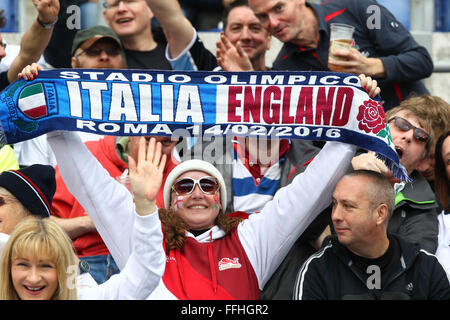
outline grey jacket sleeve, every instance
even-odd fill
[[[403,208],[400,208],[398,212],[396,212],[389,222],[388,227],[388,232],[396,233],[411,242],[419,244],[421,248],[431,253],[435,254],[438,244],[438,237],[439,227],[435,208],[426,210],[415,209],[411,209],[407,211]]]

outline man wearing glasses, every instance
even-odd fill
[[[72,68],[103,68],[122,69],[126,67],[125,57],[123,55],[122,45],[119,39],[110,28],[101,26],[97,26],[78,32],[74,39],[72,47]]]
[[[18,73],[26,66],[34,62],[38,61],[50,40],[53,31],[53,27],[57,20],[58,14],[60,7],[59,0],[32,0],[38,12],[38,15],[36,19],[22,37],[20,44],[20,50],[18,54],[11,64],[8,70],[0,73],[0,90],[2,90],[17,79]],[[6,55],[6,43],[0,33],[0,62]]]
[[[376,171],[387,175],[395,186],[396,195],[394,211],[388,225],[388,233],[396,233],[410,241],[419,243],[421,247],[431,253],[435,252],[437,248],[438,224],[436,211],[437,205],[434,194],[427,181],[417,170],[420,163],[428,154],[433,143],[435,134],[432,124],[439,115],[422,103],[423,97],[419,96],[405,100],[398,106],[388,111],[386,115],[393,141],[401,163],[406,169],[412,181],[408,183],[398,183],[392,178],[392,174],[371,152],[357,156],[351,161],[354,169],[366,169]]]
[[[156,41],[152,30],[151,21],[153,17],[153,13],[144,0],[105,0],[103,4],[105,8],[103,12],[105,20],[108,25],[119,37],[123,45],[126,57],[128,68],[133,69],[149,69],[172,70],[171,66],[165,56],[164,46]]]

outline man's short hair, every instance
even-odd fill
[[[386,204],[388,208],[388,217],[386,223],[392,216],[395,204],[395,192],[392,184],[386,176],[378,172],[370,170],[355,170],[351,172],[346,174],[345,177],[353,177],[362,176],[367,177],[371,181],[371,185],[367,187],[369,187],[370,194],[368,196],[371,204],[371,208],[374,209],[381,204]]]
[[[241,7],[243,6],[248,7],[250,8],[249,4],[247,0],[235,0],[225,7],[223,11],[222,18],[223,26],[223,30],[225,30],[227,26],[228,20],[228,18],[230,11],[237,7]]]

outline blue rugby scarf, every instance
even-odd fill
[[[3,143],[13,143],[30,139],[54,130],[64,130],[81,131],[106,135],[157,135],[170,136],[176,130],[182,128],[191,136],[218,136],[223,135],[284,138],[314,140],[337,140],[376,152],[377,156],[385,162],[397,178],[405,181],[409,179],[404,168],[400,163],[392,140],[381,103],[371,99],[361,87],[359,78],[354,75],[322,72],[194,72],[94,69],[58,69],[39,72],[39,76],[33,81],[18,80],[5,89],[0,95],[0,120],[4,138]]]

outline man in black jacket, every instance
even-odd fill
[[[333,193],[332,221],[336,234],[327,245],[308,259],[299,271],[294,288],[294,299],[392,299],[401,300],[418,299],[422,300],[427,299],[446,300],[450,299],[450,284],[444,269],[435,256],[422,249],[418,245],[408,242],[396,235],[387,233],[388,220],[392,214],[395,200],[395,192],[389,180],[381,174],[370,170],[357,170],[344,176],[338,183]]]
[[[426,49],[418,44],[405,27],[401,25],[389,11],[374,0],[338,0],[328,1],[320,5],[309,3],[304,0],[249,0],[249,4],[266,29],[267,29],[284,44],[273,64],[273,70],[325,71],[329,70],[328,61],[328,55],[330,39],[330,23],[342,23],[354,26],[355,30],[353,37],[354,43],[352,50],[341,50],[335,53],[348,61],[340,61],[333,64],[343,68],[343,72],[368,75],[377,80],[381,89],[384,109],[387,110],[397,105],[411,93],[423,94],[429,92],[420,80],[426,78],[432,73],[433,67],[432,59]]]

